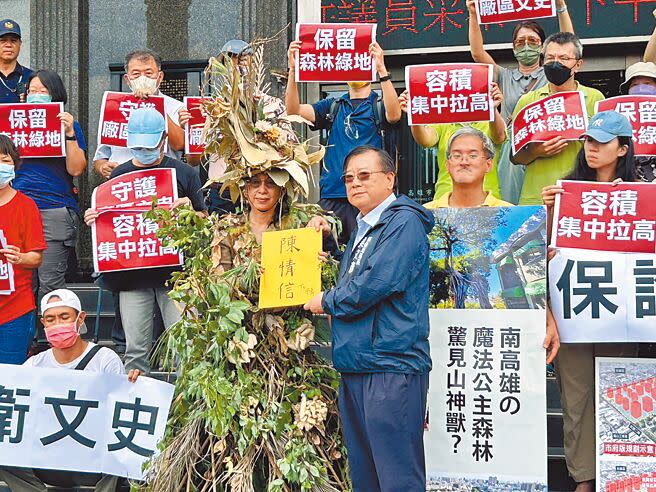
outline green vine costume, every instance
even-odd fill
[[[261,249],[251,231],[246,214],[204,217],[185,207],[173,213],[157,209],[150,214],[162,225],[159,234],[171,245],[178,247],[185,255],[184,271],[173,274],[171,297],[182,307],[182,320],[169,329],[160,348],[164,365],[177,370],[176,392],[160,453],[148,464],[146,490],[158,492],[200,491],[341,491],[350,489],[336,402],[338,375],[309,345],[315,337],[315,320],[300,308],[277,310],[257,310]],[[308,142],[299,143],[290,126],[291,118],[266,118],[264,109],[267,99],[262,60],[263,44],[255,43],[249,69],[243,77],[230,59],[211,59],[207,71],[211,96],[202,103],[208,117],[206,127],[206,152],[226,159],[227,170],[221,182],[230,191],[233,201],[244,200],[243,190],[250,177],[265,171],[283,190],[279,209],[273,229],[300,228],[321,211],[317,206],[297,203],[309,193],[309,167],[321,161],[325,149],[310,152]],[[337,271],[332,261],[323,267],[323,287],[333,286]]]

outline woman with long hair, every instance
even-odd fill
[[[637,343],[563,343],[555,361],[557,379],[560,387],[563,412],[563,423],[565,456],[570,474],[577,482],[576,492],[590,492],[594,491],[595,466],[595,357],[628,357],[637,355]],[[614,111],[604,111],[591,118],[582,150],[578,154],[575,170],[565,179],[605,183],[633,182],[637,180],[631,125],[626,117]],[[543,188],[542,197],[551,218],[556,196],[565,191],[558,184]]]

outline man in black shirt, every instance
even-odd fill
[[[180,319],[180,313],[172,300],[168,297],[169,289],[166,285],[172,272],[180,268],[151,268],[108,273],[103,274],[103,280],[108,289],[119,292],[122,322],[126,336],[126,346],[125,363],[126,370],[138,369],[146,373],[150,372],[149,355],[153,340],[153,311],[157,303],[161,312],[166,329]],[[179,198],[171,206],[191,205],[196,211],[205,212],[205,206],[201,190],[201,184],[197,173],[187,164],[164,155],[166,135],[166,122],[160,113],[152,108],[140,108],[132,111],[127,128],[127,145],[133,154],[133,159],[117,166],[110,175],[110,179],[123,174],[144,169],[159,168],[175,168]],[[89,209],[85,214],[85,222],[90,226],[98,216],[96,209]]]

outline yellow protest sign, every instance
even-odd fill
[[[264,271],[261,277],[259,303],[259,308],[273,308],[303,305],[321,290],[321,263],[319,259],[319,254],[322,248],[322,240],[321,233],[313,228],[297,229],[262,233],[262,266]]]

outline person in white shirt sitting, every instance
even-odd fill
[[[117,353],[106,347],[101,347],[91,342],[85,341],[80,337],[87,332],[85,324],[86,313],[82,310],[80,300],[74,292],[66,289],[58,289],[44,296],[41,302],[42,322],[44,326],[47,339],[52,348],[28,359],[23,365],[33,367],[66,369],[115,374],[126,374],[123,364]],[[9,467],[0,467],[0,481],[6,482],[12,492],[47,492],[46,484],[69,486],[94,486],[97,492],[116,492],[118,477],[109,475]],[[130,370],[127,376],[131,382],[135,382],[141,373],[138,369]]]

